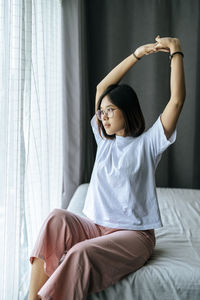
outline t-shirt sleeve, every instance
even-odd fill
[[[175,142],[177,134],[177,130],[176,127],[174,131],[171,135],[169,139],[167,139],[165,134],[163,126],[161,122],[161,114],[153,125],[147,132],[147,137],[149,141],[151,149],[152,152],[154,157],[156,158],[161,154],[171,145]]]
[[[91,125],[94,135],[97,145],[102,141],[106,139],[104,138],[102,134],[102,137],[101,137],[98,130],[98,127],[96,119],[96,115],[94,115],[91,120],[91,122],[90,120]]]

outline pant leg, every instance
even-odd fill
[[[113,233],[110,229],[110,233],[102,236],[83,241],[73,246],[67,253],[65,258],[39,292],[39,296],[43,299],[64,300],[85,300],[88,294],[98,292],[114,284],[128,274],[142,267],[151,255],[155,244],[155,242],[150,231],[116,230]]]
[[[42,226],[30,258],[30,262],[33,263],[35,257],[43,259],[45,263],[45,271],[49,277],[53,273],[58,266],[62,257],[64,256],[71,247],[77,243],[86,239],[93,238],[100,235],[100,231],[96,225],[93,222],[86,218],[84,218],[62,209],[54,209],[48,216],[44,222]]]

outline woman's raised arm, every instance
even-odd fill
[[[155,45],[158,43],[150,43],[152,44],[148,44],[138,47],[134,52],[136,56],[135,57],[133,53],[126,58],[113,69],[97,86],[96,91],[96,107],[95,112],[97,108],[97,103],[99,98],[109,85],[116,84],[120,82],[120,81],[131,67],[138,61],[137,57],[139,60],[142,56],[157,52],[157,51],[161,51],[159,47],[159,50],[155,49]]]
[[[161,116],[161,120],[167,139],[169,139],[175,128],[180,114],[185,100],[186,93],[184,73],[183,58],[182,54],[175,54],[171,60],[171,72],[170,85],[171,95],[170,99],[163,112]],[[171,55],[176,52],[182,52],[180,43],[179,39],[175,38],[162,38],[161,39],[159,35],[156,39],[157,43],[155,47],[158,50],[164,47],[169,49]]]

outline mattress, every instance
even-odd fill
[[[157,188],[157,192],[159,205],[163,224],[163,228],[155,229],[156,241],[156,245],[153,254],[148,262],[140,269],[128,275],[119,282],[103,291],[88,296],[88,300],[128,300],[132,299],[141,300],[200,300],[200,190],[171,188]],[[83,216],[82,209],[84,204],[84,200],[87,193],[88,183],[79,186],[71,200],[68,210]]]

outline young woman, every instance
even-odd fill
[[[87,216],[84,218],[61,209],[56,209],[48,216],[43,225],[30,258],[32,265],[29,299],[78,300],[86,299],[88,294],[98,292],[117,282],[128,274],[142,267],[150,257],[155,246],[155,240],[154,229],[162,226],[157,199],[155,180],[155,171],[163,153],[176,139],[176,125],[185,100],[185,86],[183,62],[183,56],[179,39],[169,37],[161,38],[157,35],[155,43],[144,45],[138,48],[111,71],[97,86],[96,101],[96,116],[92,117],[91,124],[97,144],[97,153],[83,212]],[[136,94],[130,86],[118,84],[127,71],[143,56],[159,51],[168,52],[171,58],[171,79],[170,83],[171,95],[169,102],[162,113],[150,129],[144,132],[145,123]]]

